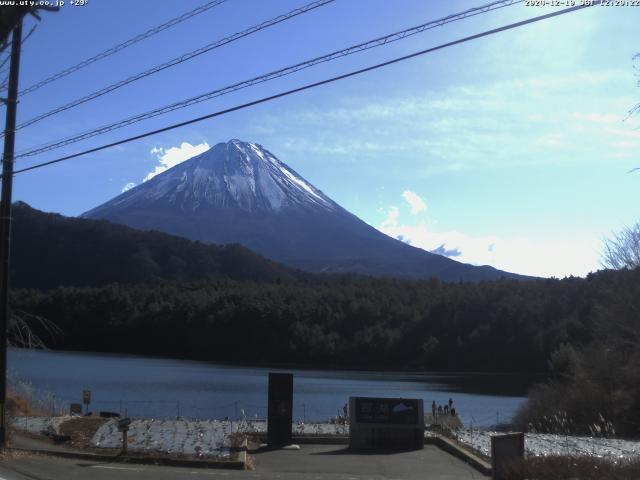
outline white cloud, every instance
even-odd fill
[[[136,185],[137,184],[133,182],[129,182],[122,188],[121,192],[123,193],[135,187]]]
[[[640,140],[640,133],[637,129],[631,130],[624,129],[618,128],[608,127],[603,129],[608,133],[616,137],[630,138],[636,140]]]
[[[173,147],[166,149],[162,147],[155,147],[150,150],[150,153],[157,156],[159,164],[155,166],[153,171],[149,172],[143,180],[143,182],[151,179],[157,175],[179,164],[188,159],[207,151],[210,147],[206,141],[200,144],[194,145],[184,141],[179,147]]]
[[[427,205],[421,197],[411,190],[407,190],[402,193],[403,197],[410,206],[412,215],[416,215],[421,212],[425,211],[427,209]]]
[[[428,226],[424,219],[412,225],[401,222],[397,207],[391,207],[387,219],[377,228],[383,233],[422,249],[439,253],[447,253],[457,261],[477,265],[490,265],[498,269],[521,274],[544,277],[556,277],[560,278],[571,275],[585,275],[599,268],[599,245],[588,244],[581,238],[564,238],[532,239],[522,236],[516,236],[505,238],[490,235],[477,237],[456,230],[438,231]]]
[[[625,119],[619,115],[602,113],[592,112],[588,113],[574,112],[572,115],[573,118],[580,120],[584,120],[595,123],[616,123],[621,122]]]
[[[389,210],[389,213],[387,217],[383,222],[380,228],[393,227],[397,226],[398,222],[399,213],[399,209],[395,206],[391,206]]]

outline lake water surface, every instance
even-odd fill
[[[204,419],[241,418],[266,418],[268,372],[289,372],[294,374],[294,418],[298,421],[326,420],[340,413],[349,396],[369,396],[421,398],[425,401],[425,412],[430,411],[432,399],[443,405],[451,398],[465,425],[487,426],[509,420],[524,400],[527,388],[536,378],[530,375],[378,372],[287,369],[233,366],[182,360],[88,353],[10,349],[8,355],[10,378],[45,408],[68,409],[71,402],[82,403],[82,389],[90,389],[92,394],[91,411],[109,410],[139,417],[184,417]]]

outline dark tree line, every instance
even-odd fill
[[[436,280],[415,281],[354,277],[319,278],[285,282],[261,283],[225,280],[191,283],[166,282],[131,285],[114,284],[98,288],[63,287],[46,291],[16,290],[12,292],[12,307],[51,319],[64,333],[52,341],[54,348],[144,354],[220,361],[304,364],[391,369],[494,371],[546,371],[551,354],[561,345],[587,346],[606,332],[625,331],[627,324],[617,324],[631,297],[640,294],[640,270],[596,273],[585,279],[574,278],[525,282],[504,280],[493,282],[449,284]]]

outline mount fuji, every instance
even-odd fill
[[[157,230],[208,243],[224,244],[237,243],[276,261],[311,272],[344,272],[412,278],[436,277],[446,281],[473,281],[523,277],[487,266],[472,266],[414,247],[385,235],[347,211],[316,188],[262,146],[234,139],[225,143],[220,143],[203,153],[183,162],[82,215],[86,218],[102,219],[144,230]]]

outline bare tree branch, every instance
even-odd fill
[[[8,328],[9,332],[9,343],[13,346],[25,348],[47,349],[47,345],[43,339],[34,333],[34,330],[37,325],[49,338],[54,339],[64,333],[57,325],[43,317],[19,310],[12,310]]]
[[[612,238],[605,240],[601,263],[603,267],[611,269],[634,269],[640,266],[640,221],[631,227],[626,227]]]

